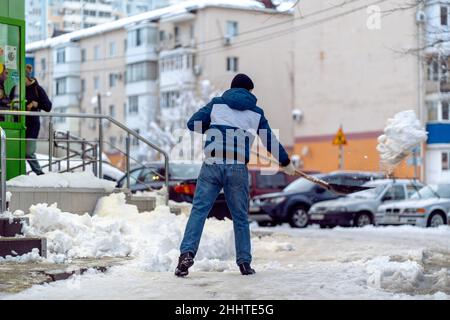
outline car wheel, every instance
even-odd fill
[[[433,228],[438,227],[445,224],[445,218],[442,213],[438,212],[436,212],[431,214],[428,220],[427,227],[431,227]]]
[[[291,227],[296,228],[306,228],[308,225],[309,220],[308,211],[306,207],[302,206],[297,206],[292,209],[289,218],[289,223]]]
[[[361,213],[357,215],[354,222],[354,226],[359,228],[364,227],[370,225],[372,225],[372,218],[370,214],[368,213]]]

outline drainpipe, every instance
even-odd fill
[[[418,50],[417,62],[418,72],[418,89],[417,87],[418,111],[419,119],[422,125],[426,125],[426,120],[424,114],[424,77],[422,55],[422,51]],[[418,171],[417,165],[415,168],[415,178],[419,178],[424,182],[426,178],[425,166],[426,144],[425,142],[420,149],[420,157],[421,161],[420,168],[420,173],[416,172]],[[422,48],[424,44],[423,37],[423,27],[428,22],[422,22],[417,19],[417,47],[418,49]],[[424,6],[422,0],[417,0],[418,5],[417,12],[424,11]]]

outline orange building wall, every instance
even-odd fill
[[[293,154],[301,155],[304,165],[302,170],[316,170],[324,173],[339,170],[339,147],[332,144],[334,136],[321,136],[296,139]],[[377,139],[381,132],[367,132],[347,135],[347,145],[343,147],[344,153],[344,170],[373,171],[381,171],[379,154],[376,149],[377,143]],[[404,160],[394,171],[394,175],[399,178],[414,178],[414,167],[408,166]],[[308,150],[305,156],[303,155],[306,146]]]

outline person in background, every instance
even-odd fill
[[[9,110],[10,101],[9,96],[6,92],[5,85],[5,83],[8,77],[8,71],[4,64],[0,64],[0,110]]]
[[[37,80],[31,76],[33,69],[31,65],[26,65],[26,96],[27,104],[26,109],[27,111],[38,112],[42,111],[50,112],[52,108],[52,104],[48,97],[47,93],[45,91],[39,84]],[[40,129],[40,120],[39,116],[28,116],[26,119],[26,137],[27,141],[26,148],[26,158],[33,172],[41,176],[43,173],[39,163],[36,158],[35,151],[36,153],[37,143],[36,139],[38,138]]]

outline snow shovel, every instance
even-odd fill
[[[371,187],[360,186],[352,185],[345,185],[330,183],[315,177],[307,174],[299,170],[295,170],[296,174],[301,177],[305,179],[321,186],[327,190],[340,195],[346,195],[360,191],[368,190],[373,188]],[[253,154],[257,156],[266,161],[274,162],[281,166],[278,162],[267,157],[260,155],[257,151],[252,151]]]

